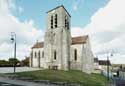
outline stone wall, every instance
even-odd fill
[[[91,50],[91,47],[89,43],[89,38],[85,44],[79,44],[71,45],[71,58],[70,56],[71,60],[70,58],[71,64],[71,69],[75,69],[80,70],[87,73],[91,73],[94,69],[93,67],[94,63],[94,59],[93,54]],[[74,57],[74,52],[75,48],[77,51],[77,60],[76,61],[74,60],[75,56]]]
[[[74,44],[76,45],[71,45],[71,52],[70,50],[71,54],[70,60],[71,64],[71,69],[83,70],[82,69],[82,50],[83,44]],[[75,60],[75,49],[77,52],[77,60]]]
[[[33,52],[32,56],[33,54],[32,59],[32,67],[44,67],[44,63],[45,65],[44,61],[43,50],[43,48],[35,48],[31,51]],[[36,52],[36,57],[35,55]],[[40,52],[40,57],[39,55]]]
[[[94,64],[94,58],[93,54],[91,50],[90,41],[89,43],[89,39],[88,37],[86,44],[84,44],[84,45],[83,49],[84,47],[83,52],[83,60],[84,58],[83,63],[83,67],[82,71],[88,73],[89,73],[93,72],[94,68],[93,66]]]

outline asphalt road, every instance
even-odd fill
[[[55,86],[53,85],[49,85],[38,83],[30,82],[18,80],[12,80],[8,78],[0,77],[0,86]],[[39,68],[35,68],[25,67],[16,67],[16,72],[21,72],[28,71],[41,70]],[[0,74],[3,73],[13,73],[13,67],[0,67]]]
[[[125,86],[125,80],[119,79],[121,78],[116,78],[114,79],[115,85],[116,86]]]
[[[22,81],[22,80],[13,80],[8,78],[0,77],[0,86],[55,86],[55,85],[50,85],[50,84],[34,83],[34,82]],[[57,86],[57,85],[56,86]]]
[[[116,82],[116,86],[125,86],[125,80],[117,80]]]

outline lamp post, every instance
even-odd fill
[[[107,56],[107,78],[109,82],[109,56]]]
[[[11,40],[13,44],[14,42],[14,66],[13,64],[14,70],[14,74],[16,71],[16,33],[15,32],[11,32]]]
[[[108,56],[107,54],[107,78],[109,82],[109,63],[110,65],[109,56],[112,56],[114,55],[112,53]]]

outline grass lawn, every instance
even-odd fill
[[[72,70],[68,71],[56,70],[37,70],[39,71],[34,71],[26,72],[16,73],[17,75],[25,77],[32,77],[33,79],[42,80],[58,81],[65,82],[80,83],[84,86],[108,86],[107,83],[108,83],[106,77],[103,76],[99,74],[87,74],[80,71]]]

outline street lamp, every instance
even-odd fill
[[[14,42],[14,66],[13,64],[14,70],[14,74],[16,71],[16,33],[15,32],[11,32],[11,40],[13,44]]]
[[[109,82],[109,63],[110,65],[109,56],[112,56],[114,55],[112,53],[108,56],[107,54],[107,78]]]

